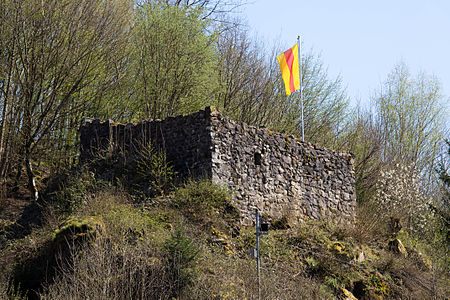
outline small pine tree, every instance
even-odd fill
[[[164,247],[167,253],[166,259],[167,261],[167,271],[169,283],[173,288],[173,292],[172,297],[177,298],[179,297],[185,288],[192,284],[195,277],[195,265],[199,252],[196,248],[192,239],[191,239],[185,235],[180,225],[177,225],[171,235],[166,241]]]
[[[153,190],[156,194],[163,195],[167,188],[168,188],[174,174],[172,165],[167,161],[166,155],[164,151],[159,151],[155,149],[151,142],[149,142],[142,146],[140,153],[140,158],[138,161],[138,173],[143,176],[146,181],[149,185],[149,188]]]

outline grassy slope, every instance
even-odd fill
[[[239,228],[237,212],[230,203],[230,193],[224,189],[206,182],[192,182],[168,196],[152,198],[146,205],[133,205],[133,196],[104,184],[101,188],[72,188],[59,194],[60,198],[43,209],[44,222],[24,236],[10,234],[15,220],[0,222],[0,272],[0,297],[7,298],[8,290],[18,297],[29,289],[37,290],[44,299],[67,299],[68,294],[74,299],[134,299],[142,298],[157,299],[169,299],[180,296],[184,299],[254,299],[257,294],[256,262],[248,256],[250,247],[255,245],[254,228]],[[389,249],[387,236],[371,234],[366,220],[361,220],[354,226],[341,227],[325,223],[308,223],[285,229],[273,230],[261,240],[262,255],[261,290],[263,299],[345,299],[345,291],[350,291],[359,299],[430,299],[435,295],[439,298],[449,297],[448,277],[442,276],[442,270],[437,263],[433,264],[416,250],[407,247],[407,257]],[[61,202],[69,202],[74,209],[69,213],[61,213]],[[32,298],[37,294],[28,290],[28,296]],[[16,278],[16,284],[11,283],[10,278]],[[67,197],[71,193],[77,197]]]

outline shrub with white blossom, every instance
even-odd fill
[[[430,219],[432,212],[430,208],[430,199],[424,194],[420,184],[420,178],[416,171],[412,167],[398,164],[395,167],[381,172],[381,176],[376,184],[376,193],[375,200],[377,203],[379,217],[384,221],[388,222],[392,218],[399,219],[404,229],[412,233],[419,234],[427,232],[428,220]]]

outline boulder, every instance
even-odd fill
[[[358,300],[351,292],[346,289],[342,287],[341,286],[341,291],[342,291],[344,295],[344,299],[347,300]]]
[[[405,257],[409,256],[408,255],[408,253],[405,247],[399,239],[393,238],[395,239],[390,239],[388,243],[388,249],[393,252],[399,254],[403,255]]]

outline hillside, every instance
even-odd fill
[[[261,39],[238,13],[250,0],[9,0],[0,2],[0,299],[411,299],[450,299],[449,265],[450,233],[450,147],[449,100],[437,75],[408,67],[409,62],[397,62],[376,86],[368,86],[370,97],[349,97],[345,78],[328,71],[329,62],[322,59],[322,50],[338,53],[339,43],[351,42],[341,38],[331,49],[303,50],[304,37],[295,52],[288,36],[278,40]],[[262,238],[261,298],[257,296],[256,260],[250,257],[250,248],[255,247],[254,216],[256,206],[270,225],[269,235]],[[363,81],[373,75],[368,68],[358,75]],[[364,67],[374,59],[361,51],[367,58],[357,63]],[[196,179],[207,178],[218,185]],[[352,42],[364,43],[355,35]]]
[[[30,299],[199,299],[257,299],[256,261],[249,256],[250,247],[255,247],[254,228],[239,226],[239,212],[231,203],[231,193],[226,189],[208,182],[189,182],[160,196],[146,196],[128,188],[126,184],[112,184],[95,178],[92,173],[79,171],[63,180],[61,176],[47,183],[45,203],[32,204],[22,212],[32,208],[36,213],[26,221],[19,218],[20,213],[7,215],[11,208],[3,205],[0,228],[1,253],[0,260],[0,297],[6,299],[21,299],[25,294]],[[352,226],[342,227],[324,222],[309,222],[292,226],[288,216],[272,221],[268,236],[263,237],[261,243],[261,289],[262,299],[443,299],[449,296],[447,271],[445,265],[448,258],[431,256],[439,254],[412,240],[403,231],[383,229],[360,208],[357,222]],[[28,233],[26,225],[34,224]]]

